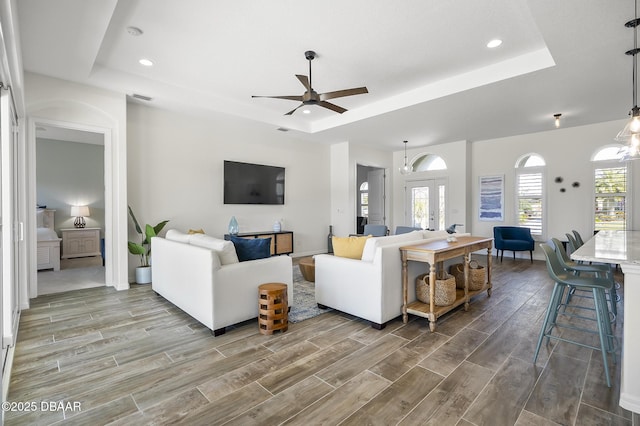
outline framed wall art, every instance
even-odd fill
[[[492,176],[481,176],[479,179],[479,220],[484,221],[504,221],[504,175],[494,175]]]

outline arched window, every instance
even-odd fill
[[[621,145],[608,145],[595,152],[592,158],[594,166],[594,230],[627,230],[627,225],[629,200],[628,177],[628,168],[626,162],[620,162],[621,156],[619,152]]]
[[[440,156],[433,154],[424,154],[416,159],[412,164],[412,168],[414,172],[427,171],[442,170],[446,170],[447,166],[444,160]]]
[[[519,158],[516,164],[516,200],[517,204],[516,209],[518,216],[518,225],[530,228],[532,235],[542,237],[544,234],[544,199],[545,195],[544,186],[544,171],[546,164],[544,160],[540,155],[533,153],[529,153]]]
[[[360,199],[360,216],[367,217],[368,217],[368,182],[366,181],[361,184],[359,189]]]

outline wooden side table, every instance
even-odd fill
[[[259,286],[259,314],[258,319],[259,329],[261,334],[270,335],[277,331],[284,332],[288,330],[288,302],[287,285],[280,283],[267,283]]]

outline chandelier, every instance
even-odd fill
[[[404,175],[412,172],[412,168],[408,164],[406,147],[408,142],[407,140],[403,141],[404,145],[404,164],[403,166],[399,168],[400,173]]]

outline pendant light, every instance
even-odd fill
[[[640,159],[640,109],[637,103],[637,55],[640,51],[637,46],[637,27],[640,23],[637,12],[637,0],[635,0],[634,19],[625,23],[625,27],[634,29],[634,48],[624,53],[633,57],[633,72],[632,77],[633,95],[633,106],[629,114],[631,117],[623,129],[618,134],[615,139],[626,144],[619,152],[622,156],[621,161],[627,160]]]
[[[408,142],[407,140],[403,141],[404,145],[404,164],[403,166],[399,168],[400,173],[404,175],[408,174],[413,171],[412,170],[412,169],[408,164],[406,147]]]

